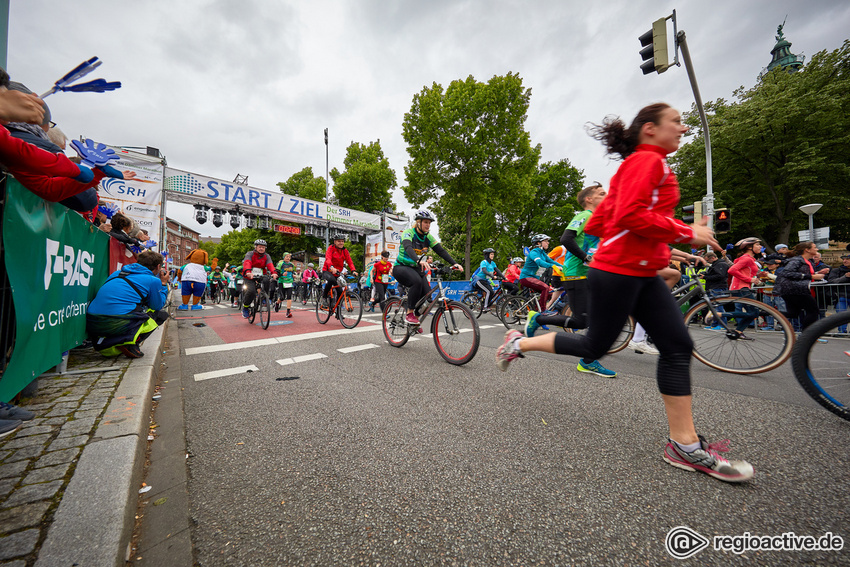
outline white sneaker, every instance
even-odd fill
[[[645,340],[638,342],[632,340],[628,343],[627,347],[632,350],[640,354],[646,354],[659,355],[659,350]]]

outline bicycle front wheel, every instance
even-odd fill
[[[260,324],[264,330],[268,329],[270,323],[271,301],[267,294],[263,291],[260,292],[259,312]]]
[[[403,346],[408,340],[410,336],[405,318],[407,310],[404,306],[401,298],[396,297],[387,300],[383,311],[382,322],[383,331],[386,339],[390,345],[397,348]]]
[[[361,319],[363,310],[363,304],[360,295],[347,290],[337,306],[337,315],[344,328],[355,328]]]
[[[792,352],[792,366],[796,379],[807,393],[822,406],[843,419],[850,421],[850,348],[846,327],[850,321],[850,311],[821,319],[807,328],[800,336]]]
[[[476,318],[480,317],[483,309],[483,301],[479,294],[473,291],[467,291],[462,297],[461,302],[468,307],[473,314],[475,314]]]
[[[445,301],[437,310],[432,319],[431,330],[434,342],[438,353],[448,362],[455,365],[462,365],[472,360],[477,352],[480,342],[480,331],[477,319],[470,309],[464,304],[454,301]]]
[[[623,328],[612,345],[608,349],[607,354],[613,354],[622,351],[632,339],[634,335],[636,323],[633,317],[629,316],[624,324]],[[577,329],[567,328],[563,331],[570,333],[582,334],[586,333],[587,329]],[[572,311],[568,305],[563,309],[562,314],[566,316],[572,316]]]
[[[261,297],[261,291],[258,287],[254,301],[251,305],[249,309],[250,314],[248,319],[250,324],[254,325],[253,324],[255,320],[257,312],[259,309]]]
[[[795,340],[793,328],[789,321],[775,308],[751,298],[739,297],[711,298],[712,312],[705,300],[700,301],[689,309],[683,318],[694,343],[693,356],[708,366],[720,371],[738,374],[754,374],[769,371],[779,367],[790,357]]]

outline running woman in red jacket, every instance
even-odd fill
[[[690,471],[698,471],[727,482],[743,482],[753,477],[753,467],[745,461],[728,461],[717,453],[727,448],[724,442],[711,444],[697,434],[693,423],[690,366],[693,343],[683,322],[681,313],[664,282],[655,272],[668,265],[670,253],[667,243],[690,243],[696,246],[710,245],[719,250],[719,245],[704,218],[690,226],[672,218],[679,199],[678,184],[666,161],[666,155],[676,151],[687,128],[682,122],[679,112],[664,103],[644,107],[628,128],[619,118],[608,118],[593,130],[593,136],[605,144],[609,153],[621,156],[624,161],[611,181],[608,196],[596,210],[586,225],[585,232],[602,237],[602,242],[592,260],[588,276],[590,326],[586,335],[555,333],[526,338],[516,331],[508,331],[505,342],[497,351],[497,365],[505,372],[510,362],[528,351],[539,351],[583,357],[590,361],[602,357],[619,334],[630,313],[653,338],[660,353],[657,371],[657,382],[668,418],[669,438],[662,457],[669,464]]]

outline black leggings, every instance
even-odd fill
[[[322,295],[323,298],[327,298],[330,292],[331,287],[338,284],[338,280],[336,275],[329,271],[323,271],[321,277],[326,283],[323,288]]]
[[[563,282],[562,285],[567,291],[571,315],[565,327],[576,329],[585,329],[588,325],[587,317],[588,307],[587,279],[582,279],[578,280],[571,280]]]
[[[783,295],[782,298],[786,304],[786,310],[782,313],[790,320],[800,316],[802,329],[805,329],[813,323],[817,321],[819,317],[819,309],[816,300],[810,295]]]
[[[588,295],[588,317],[592,322],[586,334],[557,333],[555,339],[555,353],[578,356],[588,360],[595,360],[604,356],[622,330],[627,318],[631,313],[653,339],[660,353],[656,376],[658,387],[661,394],[673,396],[686,396],[691,394],[690,364],[693,347],[693,343],[684,324],[681,312],[662,278],[625,276],[590,268],[586,286],[594,291]]]
[[[377,281],[373,283],[375,303],[378,303],[383,308],[385,301],[386,296],[387,284]]]
[[[393,267],[393,277],[407,288],[408,302],[408,308],[413,309],[422,297],[431,289],[426,277],[426,274],[418,269],[410,266],[397,265]]]

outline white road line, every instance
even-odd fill
[[[201,347],[187,348],[185,352],[186,355],[204,354],[224,351],[250,348],[281,343],[285,343],[329,337],[346,334],[381,330],[383,326],[375,324],[367,326],[359,326],[353,329],[339,329],[273,338],[265,339],[261,339],[225,344],[212,345]]]
[[[363,350],[371,349],[376,348],[381,348],[377,345],[369,343],[365,344],[356,346],[337,349],[337,351],[346,354]]]
[[[218,370],[214,371],[196,374],[194,376],[194,381],[199,381],[245,373],[249,371],[258,371],[258,367],[254,365],[247,365],[249,366],[244,366]]]
[[[481,325],[480,324],[479,329],[486,329],[495,327],[495,325]]]
[[[305,355],[284,359],[278,360],[275,362],[283,366],[296,363],[324,358],[328,358],[325,354],[321,353],[314,353],[316,354]]]
[[[216,352],[231,350],[235,350],[275,344],[278,342],[275,338],[270,338],[266,339],[260,339],[236,343],[213,345],[202,347],[186,348],[186,355],[202,354]]]

